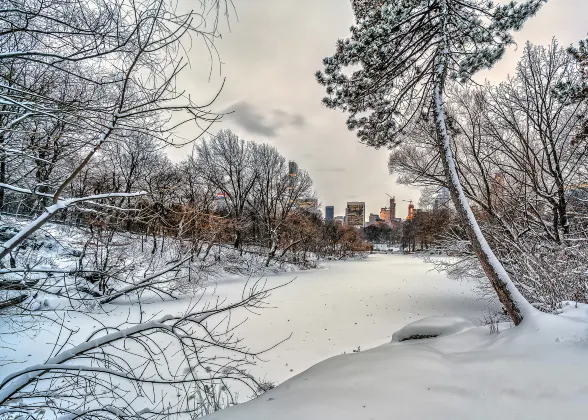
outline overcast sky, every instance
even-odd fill
[[[387,193],[397,197],[397,217],[405,217],[407,204],[401,200],[419,200],[419,190],[396,184],[396,177],[387,172],[387,149],[376,150],[360,144],[353,133],[348,131],[345,124],[345,114],[322,107],[323,88],[315,82],[314,72],[322,68],[321,59],[332,54],[337,39],[346,37],[353,18],[349,0],[233,0],[237,13],[231,16],[231,31],[224,30],[223,38],[217,45],[220,56],[222,75],[219,75],[219,61],[215,61],[209,78],[210,60],[200,47],[190,51],[191,67],[181,79],[182,85],[192,97],[207,100],[225,80],[224,89],[212,108],[218,111],[231,110],[235,112],[212,130],[228,127],[245,139],[273,144],[287,159],[294,160],[312,176],[321,206],[335,205],[335,215],[343,215],[346,201],[366,201],[366,214],[376,212],[388,202]],[[519,47],[511,49],[503,60],[490,71],[485,71],[479,79],[497,83],[513,72],[525,41],[547,45],[553,36],[566,46],[586,37],[588,30],[588,0],[549,0],[536,17],[532,18],[515,37]],[[170,152],[177,157],[187,152],[178,150]],[[197,0],[182,0],[186,5]]]

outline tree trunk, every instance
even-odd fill
[[[518,290],[511,280],[508,274],[489,246],[470,207],[460,182],[451,147],[451,141],[447,131],[445,110],[443,100],[443,92],[447,70],[448,55],[450,55],[447,26],[448,5],[446,0],[441,2],[442,26],[442,34],[433,89],[433,106],[437,134],[436,139],[448,185],[455,208],[465,228],[473,249],[485,273],[505,310],[515,325],[519,325],[525,317],[535,310]]]
[[[239,249],[241,246],[242,237],[241,232],[240,230],[237,230],[236,235],[235,241],[234,243],[234,247],[235,249]]]
[[[0,183],[6,183],[6,154],[4,150],[4,135],[0,133]],[[3,210],[4,205],[5,201],[5,189],[0,187],[0,210]]]
[[[269,267],[271,260],[275,255],[276,251],[277,248],[275,247],[273,243],[270,245],[270,249],[268,250],[267,259],[266,257],[265,267]]]
[[[444,170],[448,185],[455,208],[465,227],[473,249],[487,277],[498,296],[501,303],[515,325],[520,324],[525,316],[530,314],[534,309],[520,293],[512,282],[508,274],[489,246],[476,220],[463,191],[455,165],[451,144],[445,121],[445,113],[442,95],[442,78],[438,77],[434,90],[434,111],[437,133],[437,143],[442,159]]]
[[[265,265],[265,267],[268,267],[271,260],[275,255],[277,251],[278,244],[278,240],[275,233],[271,233],[270,247],[269,248],[267,257]]]
[[[569,222],[567,212],[567,201],[565,197],[565,191],[562,185],[558,189],[558,204],[559,222],[562,227],[564,234],[570,234],[570,229]]]

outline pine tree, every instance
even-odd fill
[[[572,85],[568,84],[559,86],[563,94],[574,98],[574,100],[581,101],[588,101],[588,39],[579,41],[579,47],[570,47],[568,51],[575,58],[579,65],[582,73],[582,83],[579,85]],[[579,142],[584,142],[588,141],[588,116],[583,116],[583,119],[580,130],[576,134],[573,140],[574,143]]]
[[[436,127],[437,143],[443,163],[448,186],[457,211],[467,229],[472,247],[506,311],[517,325],[534,309],[514,286],[507,272],[491,250],[479,227],[462,189],[454,161],[443,98],[446,84],[452,81],[467,81],[479,70],[489,68],[502,57],[507,46],[514,43],[511,32],[520,29],[527,18],[535,14],[546,0],[528,0],[519,4],[512,2],[500,6],[487,0],[352,0],[357,20],[348,39],[338,41],[335,55],[324,59],[324,71],[316,73],[317,81],[326,87],[327,96],[322,101],[329,108],[340,109],[349,114],[347,121],[348,128],[357,132],[360,141],[374,147],[392,147],[400,142],[418,122],[433,117]]]

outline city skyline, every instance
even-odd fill
[[[346,220],[350,206],[359,205],[363,205],[364,224],[373,222],[371,221],[372,216],[377,216],[380,220],[393,222],[403,218],[397,217],[396,197],[387,195],[389,198],[388,207],[379,207],[379,211],[376,210],[375,212],[369,211],[364,201],[359,201],[347,202],[344,208],[344,214],[337,214],[335,206],[331,205],[322,206],[324,209],[319,208],[325,220],[330,221],[340,218],[344,218]],[[435,209],[439,207],[440,203],[443,204],[450,200],[449,194],[447,188],[442,188],[438,194],[433,207]],[[400,200],[407,203],[406,207],[407,217],[410,218],[415,209],[415,207],[412,200]]]
[[[354,20],[350,0],[282,0],[278,2],[267,0],[252,0],[235,4],[237,16],[233,13],[230,18],[230,32],[224,20],[219,23],[225,25],[223,38],[215,41],[219,57],[213,56],[212,67],[194,65],[179,81],[194,100],[205,102],[215,97],[222,86],[221,92],[213,107],[214,112],[233,112],[209,130],[210,135],[222,128],[230,128],[243,139],[274,145],[288,159],[294,161],[312,177],[319,202],[337,209],[344,209],[348,201],[364,201],[367,208],[375,212],[385,205],[388,194],[397,197],[397,204],[409,199],[418,204],[420,189],[396,184],[397,176],[387,173],[388,150],[384,148],[377,150],[359,143],[354,133],[348,130],[343,113],[327,109],[320,102],[326,92],[315,80],[314,73],[322,68],[322,59],[333,54],[337,39],[347,37]],[[563,47],[585,38],[588,16],[578,12],[586,0],[561,0],[547,3],[514,37],[519,47],[509,47],[504,58],[490,71],[481,71],[476,80],[482,84],[486,78],[493,83],[505,80],[514,70],[527,40],[540,45],[547,45],[555,35]],[[169,148],[169,156],[178,160],[190,153],[191,149]],[[208,56],[208,51],[195,47],[189,54],[195,64],[201,61],[198,57]],[[407,205],[398,205],[397,217],[407,217]],[[193,6],[186,0],[181,0],[180,7]]]

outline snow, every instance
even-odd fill
[[[253,351],[266,349],[291,336],[288,340],[261,356],[265,362],[259,362],[251,369],[254,376],[279,383],[330,357],[388,343],[392,332],[413,321],[426,317],[443,315],[468,317],[478,321],[487,310],[496,310],[495,306],[478,299],[472,290],[476,285],[462,284],[449,280],[443,275],[430,270],[430,266],[413,257],[395,254],[377,254],[364,260],[327,262],[322,269],[267,276],[267,287],[279,286],[295,279],[292,283],[274,291],[268,300],[270,308],[262,310],[257,316],[246,311],[235,311],[232,315],[232,325],[248,320],[235,331]],[[10,337],[8,346],[27,350],[15,352],[6,351],[4,356],[16,364],[0,366],[0,378],[12,372],[44,361],[60,325],[44,325],[45,330],[29,336]],[[116,325],[126,322],[136,322],[140,317],[138,305],[124,299],[105,305],[104,314],[100,311],[88,315],[69,313],[64,324],[79,327],[75,342],[81,342],[102,323]],[[248,279],[237,275],[224,275],[215,286],[208,289],[198,305],[224,298],[227,303],[239,301]],[[184,313],[199,297],[188,296],[183,299],[162,302],[158,300],[144,302],[141,306],[143,319],[159,319],[166,314],[176,316]]]
[[[586,372],[588,368],[588,316],[588,306],[584,305],[557,316],[537,313],[526,318],[520,326],[508,329],[498,334],[490,334],[488,326],[466,328],[456,334],[429,339],[389,343],[367,351],[334,357],[312,367],[253,401],[215,413],[209,420],[254,419],[306,420],[331,419],[344,420],[393,418],[422,420],[431,419],[510,419],[531,420],[576,417],[588,409]],[[440,319],[421,321],[405,327],[404,331],[421,331],[424,326],[441,328],[437,332],[447,332],[448,326],[466,326],[452,318],[444,322]]]
[[[405,325],[424,317],[439,316],[453,316],[468,317],[479,323],[485,313],[498,310],[498,306],[479,299],[473,290],[477,284],[460,283],[450,280],[444,275],[431,270],[430,266],[411,256],[395,254],[376,254],[363,261],[329,262],[325,269],[283,274],[268,278],[268,286],[274,286],[290,280],[295,275],[296,279],[286,287],[274,291],[269,299],[270,309],[266,309],[258,316],[250,316],[248,320],[238,331],[248,345],[256,349],[268,347],[293,334],[287,341],[263,356],[266,362],[258,364],[252,371],[257,376],[280,383],[326,358],[376,346],[390,342],[391,334]],[[234,278],[230,283],[219,282],[215,293],[235,301],[244,281]]]
[[[363,260],[326,263],[323,269],[267,276],[267,287],[274,287],[296,279],[285,287],[275,290],[268,300],[270,307],[255,314],[237,310],[231,316],[232,326],[247,320],[236,332],[253,351],[266,349],[291,335],[284,343],[262,355],[264,360],[251,368],[251,373],[260,378],[281,384],[254,400],[211,415],[211,420],[250,419],[384,419],[389,418],[432,419],[547,419],[576,415],[588,409],[587,390],[588,305],[563,302],[559,317],[534,312],[515,329],[508,323],[500,324],[498,334],[491,334],[489,326],[478,326],[485,314],[497,312],[499,305],[479,299],[473,290],[477,284],[455,282],[434,271],[420,259],[398,254],[377,254]],[[241,298],[247,279],[236,275],[225,275],[203,295],[176,300],[145,302],[139,307],[131,300],[121,299],[90,315],[69,313],[63,322],[78,328],[74,341],[80,343],[103,324],[135,323],[139,319],[156,319],[159,324],[182,314],[201,297],[198,306],[221,299],[233,303]],[[44,324],[44,330],[25,336],[5,336],[1,357],[14,363],[0,366],[0,378],[13,372],[26,369],[34,375],[35,364],[45,362],[60,326]],[[438,337],[404,341],[414,335]]]
[[[428,317],[409,324],[396,332],[392,336],[392,342],[400,342],[408,340],[415,337],[427,338],[451,335],[458,333],[475,326],[471,320],[461,317]]]

